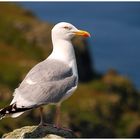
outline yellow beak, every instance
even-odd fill
[[[86,32],[88,31],[79,30],[74,32],[77,36],[78,35],[86,37],[90,37],[90,33]]]

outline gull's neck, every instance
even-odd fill
[[[54,59],[56,59],[62,61],[67,64],[69,64],[70,67],[72,67],[73,71],[74,74],[78,76],[77,67],[75,55],[74,49],[72,45],[71,41],[67,40],[62,40],[61,39],[53,41],[53,50],[50,56],[49,57],[49,58]]]

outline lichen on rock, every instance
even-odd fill
[[[52,138],[54,139],[59,138],[63,139],[61,138],[76,138],[76,137],[72,131],[63,129],[61,128],[57,128],[51,125],[46,125],[48,126],[26,126],[15,130],[9,133],[4,134],[2,137],[3,138],[17,138],[21,139],[26,138]]]

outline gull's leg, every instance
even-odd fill
[[[60,103],[56,105],[56,109],[55,120],[55,127],[60,128],[61,126],[60,121],[61,107],[61,103]]]
[[[41,107],[39,108],[40,112],[40,121],[39,125],[44,125],[43,114],[43,107]]]
[[[60,103],[56,105],[56,110],[55,119],[55,123],[54,127],[63,129],[64,130],[68,131],[72,131],[72,130],[68,128],[62,127],[60,119],[61,113],[61,103]]]
[[[39,126],[47,126],[48,124],[44,122],[43,113],[43,107],[41,107],[39,108],[40,112],[40,121]]]

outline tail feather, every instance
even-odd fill
[[[24,108],[26,107],[22,108],[18,108],[15,103],[13,104],[12,104],[0,110],[0,120],[9,115],[11,115],[15,113],[19,113],[22,112],[32,109],[30,108]],[[23,113],[21,113],[21,114],[22,114]]]

